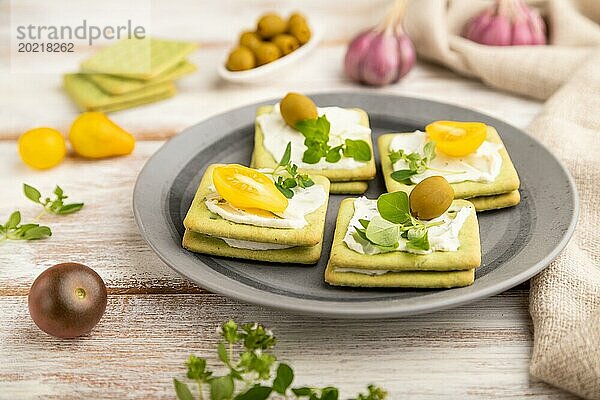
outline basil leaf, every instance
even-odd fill
[[[410,184],[412,183],[409,178],[417,174],[417,171],[416,171],[408,169],[406,170],[398,170],[391,173],[391,177],[396,181],[401,183]]]
[[[273,389],[267,386],[255,385],[245,392],[238,394],[235,398],[235,400],[264,400],[268,399]]]
[[[331,387],[327,387],[321,390],[321,400],[338,400],[339,396],[339,392],[337,388]]]
[[[219,359],[225,364],[229,366],[230,362],[227,350],[223,342],[218,343],[217,352]]]
[[[194,398],[187,384],[180,381],[174,378],[173,381],[177,398],[180,400],[194,400]]]
[[[35,188],[25,183],[23,185],[23,190],[26,197],[32,201],[36,203],[40,203],[41,193]]]
[[[359,219],[359,223],[366,229],[368,226],[370,221],[365,219]]]
[[[312,393],[312,389],[308,387],[301,387],[299,388],[293,388],[291,389],[295,396],[302,397],[310,396]]]
[[[78,211],[82,209],[84,205],[84,203],[74,203],[72,204],[62,205],[57,209],[56,213],[62,215],[73,213]]]
[[[339,161],[341,159],[341,155],[340,150],[344,147],[340,145],[330,149],[327,153],[326,157],[326,161],[331,163],[335,163]]]
[[[371,149],[369,145],[366,141],[362,140],[358,140],[346,139],[345,144],[344,154],[345,156],[354,158],[357,161],[371,161]]]
[[[8,220],[7,221],[4,226],[6,230],[10,230],[16,228],[19,224],[21,221],[21,215],[19,211],[15,211],[10,215]]]
[[[366,229],[366,236],[369,241],[381,246],[390,247],[398,243],[400,236],[400,226],[385,219],[378,215],[371,219],[367,228]]]
[[[428,238],[428,233],[427,229],[423,226],[419,226],[412,229],[408,230],[407,236],[408,240],[407,247],[420,250],[430,250],[430,244]]]
[[[288,364],[281,363],[278,367],[276,377],[273,383],[273,390],[280,394],[285,394],[288,388],[291,384],[294,378],[294,374],[292,369]]]
[[[408,195],[402,191],[387,193],[380,196],[377,201],[377,208],[382,218],[396,224],[406,224],[412,221],[410,211]]]
[[[293,198],[294,194],[294,192],[290,189],[279,184],[275,184],[275,185],[280,192],[287,198],[289,199]]]
[[[233,395],[234,389],[234,383],[232,377],[228,375],[224,376],[215,378],[210,381],[210,392],[212,400],[226,400],[230,399]]]

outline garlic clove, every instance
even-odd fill
[[[527,45],[533,42],[533,35],[528,21],[523,19],[519,19],[513,23],[512,30],[512,35],[511,33],[512,38],[511,45]]]
[[[511,32],[512,30],[510,21],[505,15],[495,15],[491,17],[487,26],[481,30],[480,36],[478,42],[482,44],[488,45],[507,46],[511,44]]]
[[[361,33],[354,38],[349,45],[345,56],[344,65],[347,76],[356,81],[361,81],[361,64],[364,58],[364,56],[372,40],[376,36],[376,32],[372,30],[368,30]]]
[[[393,81],[395,82],[404,76],[411,70],[414,65],[416,61],[416,52],[412,42],[407,35],[403,34],[404,35],[398,36],[398,50],[400,57],[399,69],[397,78]]]
[[[398,77],[399,61],[400,57],[398,45],[395,37],[385,32],[380,32],[372,40],[365,54],[364,59],[361,65],[361,73],[362,81],[373,86],[382,86],[394,82]]]

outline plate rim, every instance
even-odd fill
[[[164,263],[183,277],[208,290],[242,302],[273,308],[300,314],[332,318],[354,318],[359,319],[394,318],[433,312],[471,303],[505,291],[522,283],[536,275],[551,263],[562,251],[570,241],[576,228],[579,212],[579,195],[574,179],[561,161],[539,140],[520,129],[498,118],[482,112],[462,106],[421,97],[404,96],[391,94],[367,93],[356,91],[329,91],[308,93],[312,96],[325,95],[340,95],[391,98],[407,101],[419,101],[477,113],[491,119],[499,121],[531,139],[537,146],[541,147],[559,167],[566,176],[573,202],[573,210],[568,228],[554,249],[542,259],[519,273],[480,289],[476,292],[459,293],[450,301],[446,298],[434,298],[412,304],[404,303],[407,299],[385,300],[386,308],[377,309],[378,301],[369,300],[352,303],[306,299],[291,298],[281,294],[268,292],[233,281],[233,286],[222,286],[210,280],[199,282],[188,275],[164,254],[159,244],[150,239],[146,232],[139,207],[140,202],[141,178],[149,169],[153,160],[171,143],[193,131],[196,126],[220,119],[230,113],[265,104],[276,102],[278,98],[252,103],[231,109],[202,120],[186,128],[165,143],[145,162],[136,179],[132,197],[132,204],[134,219],[142,238],[159,258]],[[165,200],[161,197],[161,208]],[[256,296],[257,292],[267,296]],[[285,299],[288,301],[273,301],[278,299]],[[180,252],[187,252],[180,246]],[[195,261],[207,266],[201,260]],[[242,290],[235,290],[237,284]],[[398,301],[403,304],[392,304]],[[323,308],[324,303],[328,306]]]

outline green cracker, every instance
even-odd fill
[[[376,170],[374,158],[373,155],[371,159],[364,167],[353,169],[306,169],[300,168],[299,172],[325,176],[332,182],[362,181],[371,180],[376,176]],[[263,145],[263,133],[258,123],[255,123],[255,137],[253,157],[253,164],[255,168],[272,168],[276,166],[278,162],[274,158]],[[367,113],[363,110],[359,109],[353,109],[361,114],[361,124],[369,128],[369,122]],[[273,106],[262,106],[257,109],[257,116],[273,111]],[[369,140],[369,144],[373,150],[372,142]]]
[[[347,247],[343,240],[354,211],[354,199],[350,198],[342,201],[339,210],[330,258],[325,271],[325,281],[332,285],[341,286],[370,287],[438,288],[444,288],[468,286],[474,282],[475,268],[479,266],[481,261],[481,255],[478,226],[475,212],[469,216],[459,234],[461,245],[457,252],[436,252],[425,255],[419,255],[402,252],[394,252],[375,255],[366,255],[355,252]],[[370,275],[353,272],[337,272],[338,268],[381,270],[392,271],[379,275]],[[455,200],[452,204],[457,206],[470,205],[469,201],[461,200]]]
[[[186,230],[183,239],[183,247],[193,252],[202,253],[218,256],[253,260],[269,262],[301,264],[314,264],[318,262],[321,256],[322,242],[314,246],[302,247],[293,247],[285,249],[271,250],[258,250],[242,249],[231,247],[221,239],[204,235],[188,230]]]
[[[116,96],[112,96],[105,93],[91,81],[86,78],[84,74],[68,74],[64,76],[64,86],[68,94],[83,111],[100,111],[107,112],[119,110],[157,101],[173,96],[176,92],[174,84],[170,82],[155,85],[132,93]]]
[[[362,254],[348,248],[343,240],[354,212],[354,198],[346,198],[342,202],[339,209],[334,237],[330,255],[329,264],[333,269],[340,268],[398,271],[445,271],[468,270],[478,267],[481,262],[481,253],[479,231],[476,213],[472,212],[466,220],[459,234],[460,246],[457,251],[447,252],[440,251],[422,255],[398,251],[372,255]],[[471,202],[464,200],[453,200],[452,207],[472,206]]]
[[[518,190],[502,194],[489,196],[480,196],[467,199],[472,203],[473,203],[477,211],[483,211],[499,209],[510,207],[519,204],[520,200],[520,194]]]
[[[195,232],[210,236],[277,244],[306,247],[318,245],[322,241],[327,207],[329,188],[329,179],[316,175],[310,175],[315,183],[324,187],[327,195],[324,204],[318,209],[305,217],[308,223],[303,229],[287,229],[263,227],[236,223],[224,219],[210,212],[204,202],[206,196],[211,192],[210,188],[213,184],[212,177],[212,170],[220,164],[213,164],[208,167],[204,175],[184,221],[185,228]]]
[[[373,276],[351,272],[347,272],[341,273],[337,272],[328,264],[325,271],[325,281],[330,284],[336,286],[365,287],[371,287],[417,288],[424,289],[463,287],[471,285],[474,281],[475,275],[475,270],[453,271],[446,272],[436,271],[410,271],[394,272]]]
[[[505,147],[499,150],[502,160],[502,164],[500,173],[494,182],[489,183],[473,182],[468,181],[455,183],[450,183],[454,190],[456,199],[468,199],[486,196],[482,201],[476,200],[475,203],[477,211],[506,207],[518,204],[520,198],[513,193],[502,197],[495,196],[508,194],[518,190],[520,183],[518,175]],[[382,171],[388,192],[400,191],[401,190],[409,193],[415,185],[408,185],[395,181],[391,176],[393,169],[392,164],[388,156],[389,152],[389,146],[394,136],[402,133],[391,133],[389,134],[381,135],[378,140],[378,145],[381,161]],[[501,139],[496,130],[492,127],[488,127],[488,134],[486,140],[496,143],[503,144]]]
[[[135,92],[139,90],[144,89],[150,86],[173,81],[193,72],[197,70],[195,65],[187,61],[183,61],[170,69],[153,79],[144,81],[144,80],[125,78],[113,75],[103,74],[86,74],[86,78],[92,81],[105,92],[111,95],[118,95]]]
[[[181,62],[198,47],[194,43],[148,38],[142,39],[125,39],[101,50],[81,63],[82,72],[107,74],[136,79],[149,80],[157,77]]]
[[[362,194],[367,191],[368,187],[368,181],[349,181],[347,182],[332,182],[330,188],[330,194]]]

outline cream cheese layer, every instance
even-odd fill
[[[428,254],[437,251],[457,251],[460,246],[459,233],[465,221],[474,210],[472,207],[464,206],[459,208],[452,207],[441,216],[426,222],[431,223],[441,222],[441,224],[427,228],[429,242],[430,246],[430,250],[419,250],[407,247],[407,239],[401,239],[394,251],[400,251],[417,254]],[[361,197],[354,200],[354,212],[343,240],[346,245],[351,249],[359,253],[371,255],[384,253],[379,247],[361,238],[356,233],[355,227],[360,227],[360,219],[371,220],[374,216],[379,215],[377,208],[377,200],[372,200],[365,197]]]
[[[436,157],[428,164],[431,168],[422,173],[410,177],[411,182],[416,184],[431,176],[442,176],[450,183],[469,181],[486,183],[493,182],[499,174],[502,166],[502,158],[499,151],[504,146],[485,140],[476,151],[464,157],[454,157],[448,156],[436,150]],[[402,150],[406,153],[415,153],[424,154],[423,150],[427,140],[427,134],[418,130],[414,132],[396,135],[392,140],[389,147],[389,152]],[[393,171],[408,169],[406,161],[401,159],[393,164]]]
[[[282,118],[278,104],[276,104],[271,112],[259,115],[256,120],[263,133],[263,145],[276,161],[280,160],[284,153],[288,143],[291,143],[291,159],[293,163],[304,169],[351,169],[363,167],[367,164],[348,157],[343,157],[336,163],[327,162],[324,158],[315,164],[303,163],[302,158],[307,148],[304,144],[305,137],[298,131],[290,127]],[[333,147],[343,144],[346,139],[370,141],[371,129],[361,124],[361,114],[354,110],[337,107],[316,108],[319,116],[325,115],[330,124],[330,135],[328,144]]]

